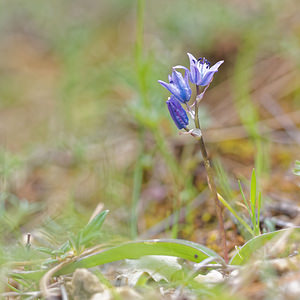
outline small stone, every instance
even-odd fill
[[[204,283],[220,283],[224,281],[223,275],[219,272],[215,270],[213,270],[208,273],[209,274],[203,275],[199,274],[195,279],[197,282]]]
[[[116,288],[117,292],[121,297],[123,299],[127,299],[138,300],[143,299],[142,296],[133,289],[127,286],[122,286],[124,287],[120,287]]]
[[[103,292],[104,288],[102,284],[101,284],[96,276],[86,269],[78,269],[74,272],[72,280],[72,293],[74,300],[89,300],[93,294]]]
[[[121,299],[139,300],[143,299],[143,297],[133,289],[127,286],[123,286],[125,287],[117,287],[115,290],[116,294],[118,294],[119,295]],[[90,300],[112,300],[116,299],[111,291],[107,289],[103,292],[94,294]]]
[[[300,295],[300,285],[299,280],[293,280],[291,281],[290,281],[281,286],[280,288],[284,293],[287,298],[287,299],[291,299],[294,300],[299,299]]]
[[[90,299],[91,300],[113,300],[115,299],[112,295],[110,291],[111,290],[106,289],[105,291],[101,293],[97,293],[93,295]]]

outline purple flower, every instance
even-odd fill
[[[178,100],[172,95],[166,102],[167,105],[171,116],[175,124],[178,128],[178,129],[182,129],[186,127],[188,125],[189,121],[186,111],[183,108]]]
[[[184,103],[188,102],[190,100],[192,91],[189,85],[188,75],[189,73],[190,72],[186,71],[184,76],[173,68],[172,75],[170,76],[169,74],[169,83],[159,80],[158,82],[169,91],[170,91],[175,98],[181,102]]]
[[[188,55],[190,62],[190,70],[189,75],[190,81],[194,84],[202,86],[205,86],[209,84],[213,78],[214,74],[218,71],[219,66],[224,62],[223,60],[218,62],[214,65],[211,68],[209,61],[204,58],[204,57],[197,60],[196,59],[192,54],[188,53],[186,54]]]

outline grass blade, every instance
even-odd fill
[[[256,226],[256,180],[255,169],[253,169],[251,178],[251,182],[250,199],[251,204],[252,216],[251,214],[253,227],[254,229]]]
[[[218,193],[218,198],[221,203],[232,213],[235,217],[245,228],[253,237],[254,235],[254,233],[250,226],[240,217],[238,215],[236,212],[224,198],[219,194]]]
[[[260,233],[260,219],[261,203],[261,192],[259,192],[258,199],[257,215],[257,235],[261,234]]]
[[[249,205],[246,199],[245,195],[243,191],[243,188],[242,188],[240,180],[238,180],[238,182],[240,190],[242,197],[243,200],[247,208],[249,214],[252,219],[252,213],[250,209]]]

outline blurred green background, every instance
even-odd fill
[[[252,168],[256,167],[265,201],[286,199],[299,202],[297,183],[291,172],[295,159],[299,159],[300,81],[300,31],[299,4],[297,0],[193,1],[166,0],[136,1],[126,0],[0,1],[0,111],[1,230],[3,243],[18,241],[27,232],[32,232],[38,243],[39,228],[46,228],[53,236],[53,240],[58,244],[71,231],[86,223],[99,203],[111,211],[106,222],[106,237],[134,238],[139,235],[146,237],[171,235],[166,225],[154,226],[172,214],[175,208],[185,207],[186,211],[177,236],[209,244],[211,231],[216,229],[213,204],[209,200],[201,157],[193,138],[179,135],[168,114],[165,103],[169,94],[157,83],[157,79],[166,80],[174,65],[188,65],[187,51],[197,56],[206,56],[212,63],[225,59],[201,105],[201,121],[210,154],[214,160],[219,178],[218,186],[234,206],[239,200],[237,178],[249,180]],[[235,233],[228,238],[235,244],[239,243]]]

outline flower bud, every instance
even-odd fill
[[[182,129],[186,127],[188,125],[189,121],[186,111],[184,110],[179,101],[174,98],[176,97],[171,96],[166,102],[171,116],[175,124],[178,128],[178,129]]]

